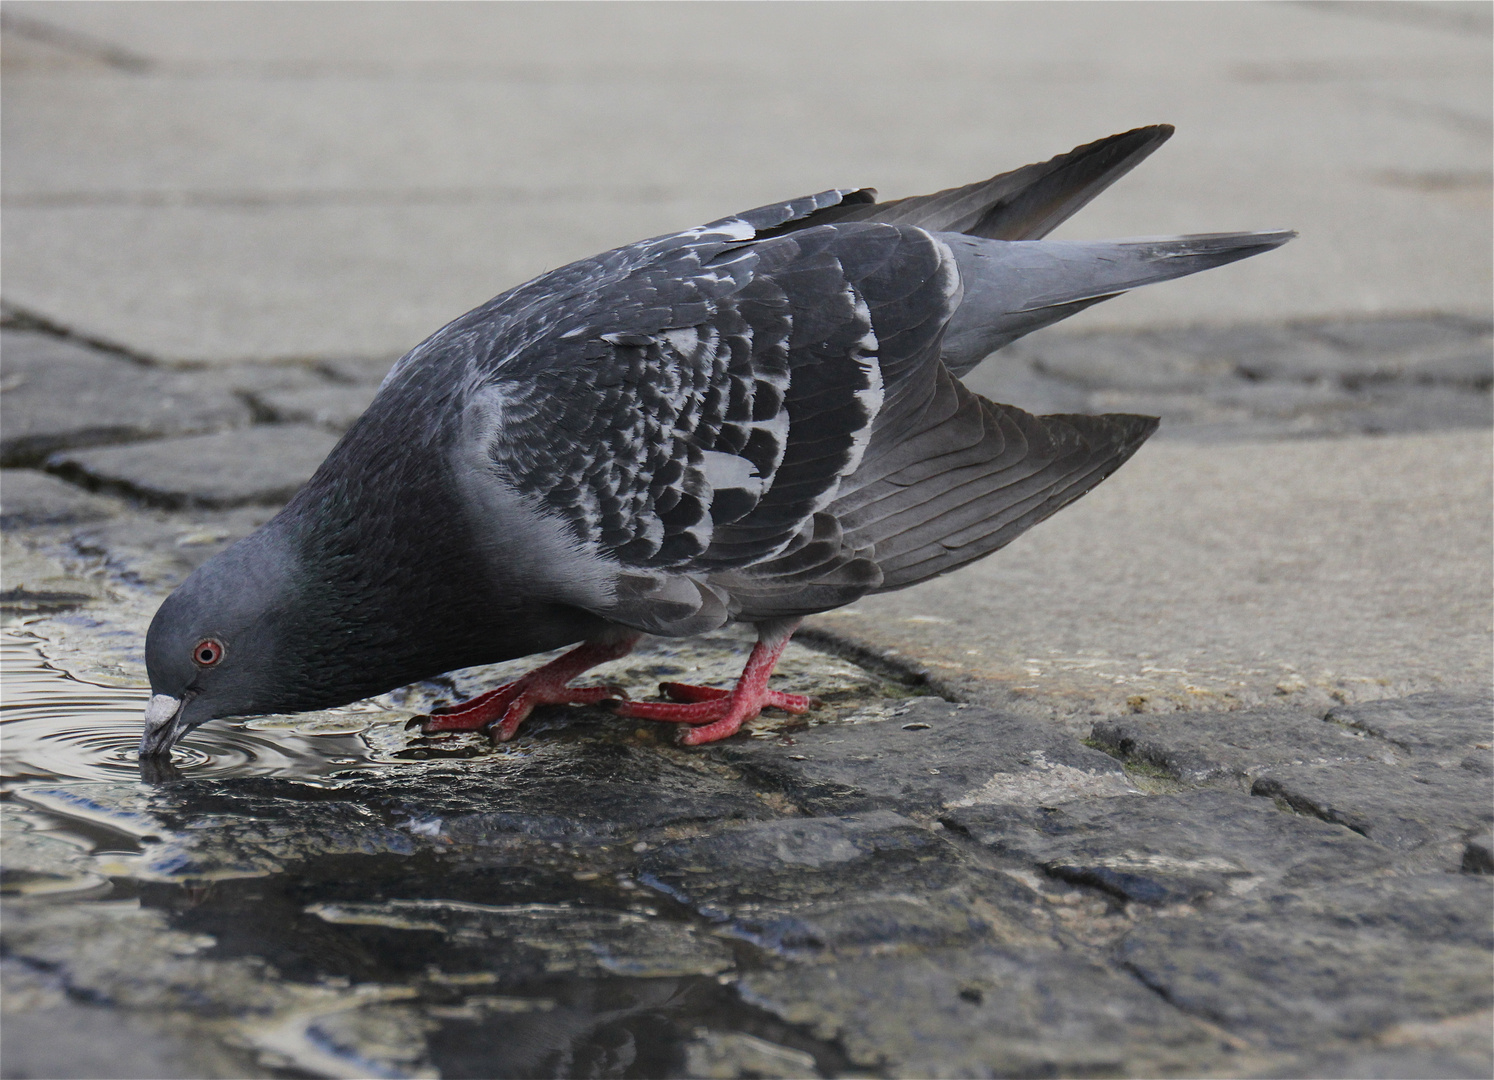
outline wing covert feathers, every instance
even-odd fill
[[[1116,135],[979,183],[879,205],[872,189],[839,189],[763,207],[571,264],[520,286],[448,325],[395,366],[385,386],[434,395],[459,382],[484,481],[555,529],[543,567],[561,600],[647,632],[690,635],[736,619],[764,621],[828,610],[868,593],[906,587],[986,556],[1092,489],[1125,462],[1158,426],[1155,417],[1034,415],[978,397],[956,378],[997,346],[1128,288],[1222,264],[1285,243],[1288,233],[1228,234],[1089,244],[1037,241],[1146,157],[1173,133],[1161,124]],[[600,575],[612,583],[584,597],[566,584]],[[456,377],[441,364],[465,364]]]

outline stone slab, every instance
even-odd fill
[[[321,385],[289,390],[276,390],[253,393],[249,397],[264,418],[274,422],[311,424],[340,433],[347,430],[372,402],[378,385]]]
[[[1252,783],[1252,794],[1278,799],[1296,811],[1341,824],[1391,849],[1410,850],[1440,844],[1448,846],[1440,868],[1454,872],[1460,867],[1465,851],[1465,837],[1488,828],[1494,817],[1494,777],[1458,767],[1440,767],[1430,762],[1401,766],[1366,764],[1351,766],[1274,766],[1264,770]]]
[[[955,705],[933,698],[919,698],[891,711],[842,723],[809,727],[783,740],[729,741],[712,752],[759,786],[775,791],[806,810],[824,812],[877,808],[929,813],[953,806],[993,804],[1054,805],[1082,798],[1119,796],[1134,790],[1116,761],[1039,722],[978,707]]]
[[[4,434],[0,441],[0,458],[6,465],[35,464],[55,450],[201,432],[249,423],[250,411],[229,387],[202,375],[159,370],[43,333],[8,330],[0,331],[0,346],[4,351],[4,392],[0,413]]]
[[[1487,148],[1489,60],[1484,35],[1433,23],[1398,24],[1328,7],[1145,5],[1120,10],[996,7],[868,10],[851,29],[833,12],[739,8],[559,11],[240,9],[202,16],[149,5],[126,16],[98,5],[17,7],[15,17],[65,32],[26,37],[49,47],[77,34],[80,63],[8,66],[6,299],[74,327],[169,359],[399,354],[454,316],[538,271],[615,245],[826,186],[874,184],[890,197],[939,189],[1155,119],[1179,125],[1173,144],[1064,228],[1062,236],[1108,236],[1291,226],[1303,236],[1281,252],[1099,306],[1075,325],[1157,325],[1370,312],[1452,311],[1486,317],[1491,278]],[[641,69],[619,57],[663,54],[673,62]],[[696,45],[730,39],[729,59]]]
[[[1394,766],[1404,759],[1393,745],[1372,739],[1342,725],[1325,723],[1323,718],[1307,710],[1282,708],[1216,712],[1139,715],[1094,724],[1089,741],[1122,759],[1161,772],[1174,779],[1192,783],[1223,777],[1254,777],[1272,767],[1307,763],[1314,766],[1384,764]]]
[[[240,430],[92,450],[62,451],[47,459],[49,469],[105,490],[119,492],[155,505],[171,508],[222,508],[251,504],[276,505],[284,502],[305,483],[338,441],[332,433],[302,425],[260,425]]]
[[[986,806],[955,809],[942,816],[945,824],[1001,857],[1022,860],[1063,881],[1098,889],[1122,901],[1146,905],[1194,904],[1282,888],[1291,888],[1382,874],[1392,861],[1388,852],[1346,828],[1279,810],[1273,803],[1229,788],[1150,796],[1131,796],[1099,802],[1088,801],[1048,808]]]
[[[1370,318],[1103,333],[1040,333],[1016,343],[965,377],[968,386],[992,400],[1016,404],[1032,412],[1130,412],[1161,417],[1159,437],[1204,440],[1392,433],[1467,427],[1488,429],[1494,421],[1489,389],[1494,377],[1494,350],[1487,321],[1446,317]]]
[[[996,707],[1063,719],[1082,737],[1095,715],[1276,704],[1321,708],[1442,688],[1485,689],[1494,678],[1487,641],[1494,552],[1489,434],[1469,431],[1411,436],[1218,445],[1154,441],[1094,492],[991,557],[940,579],[811,618],[807,624],[929,673],[941,686]]]
[[[10,530],[33,529],[77,525],[106,519],[118,513],[120,508],[116,503],[41,472],[31,470],[7,469],[0,472],[0,529]]]
[[[1219,1053],[1219,1037],[1131,979],[1089,959],[1056,950],[1014,950],[989,947],[931,950],[915,956],[893,955],[745,974],[739,984],[745,999],[793,1024],[808,1025],[818,1037],[840,1042],[854,1066],[891,1074],[961,1077],[1196,1074]]]
[[[1494,901],[1494,880],[1468,875],[1437,873],[1276,892],[1189,917],[1150,920],[1129,933],[1118,947],[1121,961],[1177,1006],[1234,1032],[1279,1048],[1318,1049],[1328,1039],[1364,1038],[1406,1022],[1442,1020],[1490,1008],[1490,906]]]

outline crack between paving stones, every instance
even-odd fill
[[[0,30],[74,54],[98,61],[118,70],[134,74],[150,73],[159,67],[157,62],[143,55],[88,34],[65,28],[27,16],[20,16],[5,11],[0,17]]]
[[[163,364],[157,359],[114,341],[74,330],[53,319],[5,300],[0,318],[0,327],[7,330],[37,332],[115,355],[137,365],[155,369],[172,370],[173,366]]]

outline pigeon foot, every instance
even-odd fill
[[[616,707],[617,714],[625,717],[694,725],[676,736],[679,745],[699,745],[724,739],[736,733],[744,722],[758,716],[764,707],[775,707],[794,713],[804,713],[819,703],[810,698],[768,689],[767,682],[797,622],[761,635],[735,687],[729,690],[678,683],[660,684],[661,693],[674,698],[674,702],[625,702]]]
[[[588,642],[512,682],[456,705],[435,710],[428,716],[415,718],[410,724],[420,723],[422,735],[445,731],[465,731],[486,729],[495,745],[513,738],[519,726],[537,706],[549,704],[595,704],[602,701],[627,697],[626,691],[616,685],[569,688],[569,681],[598,664],[627,655],[638,638],[632,636],[618,641]]]

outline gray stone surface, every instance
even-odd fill
[[[232,507],[245,504],[282,504],[308,479],[336,443],[335,435],[304,425],[263,425],[241,430],[90,450],[61,451],[48,458],[48,469],[104,490],[119,492],[151,504],[169,508]]]
[[[397,1076],[1494,1076],[1490,1004],[1490,529],[1488,5],[970,6],[807,8],[5,4],[4,434],[33,466],[53,451],[56,473],[0,476],[7,662],[3,874],[4,1075]],[[144,629],[162,595],[207,556],[266,519],[364,406],[394,358],[457,313],[535,272],[616,244],[827,184],[877,183],[888,196],[934,189],[1155,119],[1180,125],[1173,143],[1063,230],[1074,237],[1292,225],[1302,237],[1274,255],[1107,303],[994,359],[971,377],[978,390],[1037,411],[1143,411],[1164,417],[1163,433],[1103,487],[994,558],[949,578],[823,616],[786,652],[774,685],[826,699],[810,716],[765,715],[724,745],[681,751],[668,728],[585,709],[541,708],[502,750],[478,736],[421,737],[403,726],[412,714],[513,677],[533,660],[454,673],[342,711],[209,724],[173,764],[136,770]],[[663,678],[725,684],[740,666],[749,635],[653,643],[595,674],[641,695]]]
[[[1015,344],[966,378],[969,386],[993,400],[1015,403],[1035,412],[1131,412],[1162,417],[1161,436],[1205,440],[1408,432],[1463,427],[1487,429],[1494,420],[1489,390],[1494,377],[1494,351],[1488,322],[1467,318],[1428,317],[1320,321],[1283,326],[1258,325],[1098,334],[1043,333]]]
[[[1494,589],[1494,526],[1490,433],[1470,430],[1417,435],[1220,444],[1154,440],[1093,493],[984,561],[898,593],[876,596],[808,620],[812,626],[929,673],[937,687],[994,706],[1062,720],[1081,736],[1097,716],[1287,704],[1316,709],[1443,688],[1483,692],[1494,680],[1487,615]]]
[[[1218,1060],[1221,1048],[1218,1036],[1106,966],[1053,949],[1015,950],[988,947],[933,950],[919,955],[893,955],[749,974],[741,980],[745,998],[791,1023],[809,1026],[818,1037],[839,1043],[858,1070],[884,1074],[963,1077],[1196,1074]]]
[[[1196,903],[1338,879],[1370,877],[1393,865],[1392,853],[1340,826],[1306,820],[1230,787],[1168,795],[1132,796],[1099,802],[1088,801],[1056,807],[985,806],[954,809],[943,816],[944,823],[999,856],[1039,865],[1053,878],[1097,889],[1122,901],[1153,905]]]
[[[15,530],[78,525],[106,519],[118,513],[120,509],[115,502],[95,495],[44,473],[31,470],[7,469],[0,472],[0,529]]]
[[[378,384],[364,385],[321,385],[289,390],[272,390],[250,394],[250,400],[265,419],[275,422],[312,424],[337,432],[345,431],[367,408],[373,399]]]
[[[1087,797],[1113,797],[1133,790],[1116,761],[1041,723],[969,705],[953,705],[935,698],[918,698],[885,714],[843,724],[815,727],[791,737],[792,748],[771,742],[729,743],[719,751],[730,764],[757,782],[779,791],[799,805],[823,810],[886,807],[906,811],[934,812],[946,807],[995,803],[1053,805]]]
[[[1487,318],[1490,283],[1487,35],[1430,22],[1401,24],[1354,14],[1353,6],[1151,4],[1069,10],[1004,6],[868,9],[850,27],[835,8],[599,8],[578,22],[570,9],[259,8],[14,4],[8,37],[5,294],[13,303],[158,357],[184,360],[400,354],[451,318],[541,270],[632,240],[833,185],[876,185],[889,197],[938,190],[1151,121],[1177,124],[1174,142],[1062,230],[1068,238],[1293,226],[1302,237],[1280,253],[1099,305],[1079,325],[1132,327],[1444,311]],[[729,57],[697,45],[730,40]],[[643,68],[620,57],[670,57]]]
[[[154,369],[44,333],[0,330],[0,346],[4,351],[3,435],[0,439],[0,460],[7,466],[36,464],[54,450],[208,431],[249,422],[249,407],[219,380],[194,374]]]
[[[1229,908],[1180,918],[1151,920],[1129,933],[1119,945],[1119,958],[1149,985],[1192,1014],[1275,1047],[1312,1049],[1328,1038],[1366,1037],[1406,1018],[1438,1019],[1490,1008],[1489,948],[1491,935],[1488,913],[1494,901],[1494,881],[1467,875],[1439,874],[1385,879],[1278,892],[1243,900]]]

